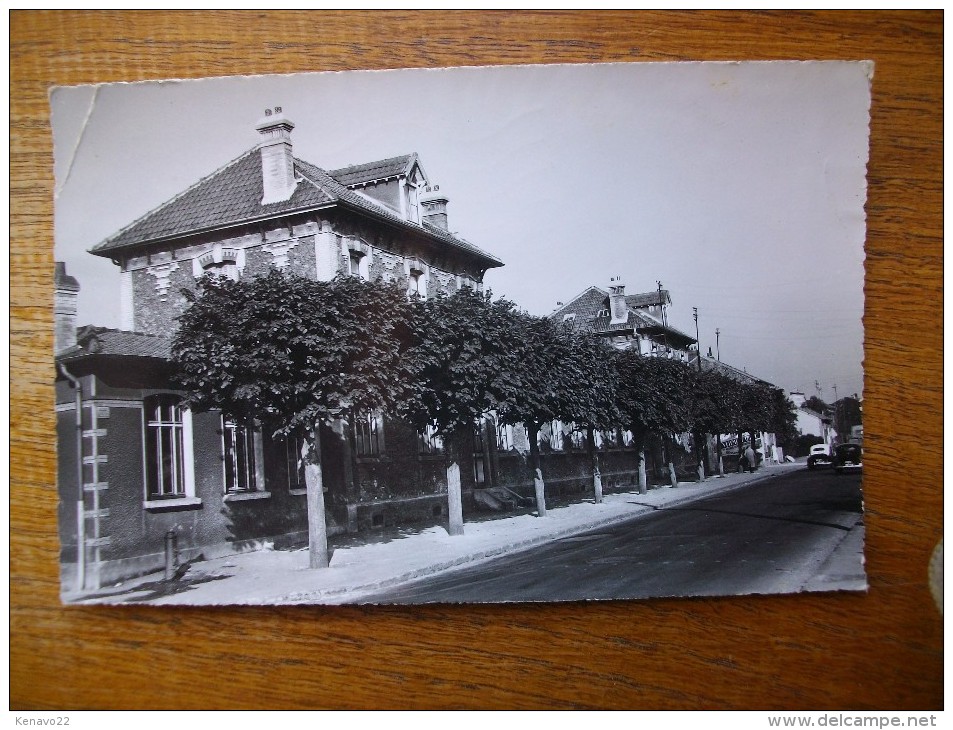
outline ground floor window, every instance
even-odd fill
[[[381,444],[382,420],[380,416],[372,414],[354,416],[354,435],[355,453],[359,456],[378,456],[381,452]]]
[[[598,431],[596,434],[596,442],[597,448],[610,448],[608,449],[619,448],[622,444],[620,441],[620,432],[616,430],[609,430],[605,431]]]
[[[225,490],[226,494],[258,491],[264,487],[259,482],[259,470],[261,458],[257,431],[242,426],[223,418],[222,432],[223,436],[223,453]]]
[[[487,456],[486,441],[484,431],[484,424],[481,422],[476,425],[474,430],[473,451],[474,482],[478,487],[486,484],[487,470]]]
[[[285,449],[286,471],[289,491],[296,492],[306,490],[305,467],[304,457],[302,456],[304,444],[304,440],[300,437],[289,437],[285,439]]]
[[[584,430],[577,427],[573,424],[572,429],[569,435],[570,437],[570,443],[568,447],[573,450],[584,450],[587,448],[586,443],[586,434]]]
[[[443,453],[444,447],[442,437],[438,435],[434,426],[429,425],[422,431],[418,432],[418,449],[420,454],[436,454]]]
[[[176,499],[188,496],[190,484],[187,478],[189,464],[187,458],[186,424],[188,412],[182,408],[179,396],[171,394],[160,394],[144,398],[145,439],[146,492],[148,500]]]
[[[512,440],[510,436],[510,427],[501,422],[497,421],[496,426],[497,449],[502,452],[506,452],[510,450],[512,444]]]

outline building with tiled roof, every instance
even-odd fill
[[[306,538],[308,518],[300,444],[228,421],[218,412],[194,413],[184,406],[169,359],[177,318],[189,304],[183,291],[194,291],[206,272],[243,280],[277,268],[322,281],[344,274],[397,283],[421,298],[481,286],[486,271],[503,265],[500,259],[454,233],[448,225],[447,197],[424,170],[416,153],[329,171],[294,156],[291,135],[294,125],[276,107],[257,124],[261,142],[91,248],[89,253],[110,259],[120,270],[120,328],[76,325],[79,284],[58,262],[55,272],[56,352],[61,558],[64,591],[85,590],[161,567],[169,534],[176,537],[180,560],[226,554],[270,542],[296,543]],[[374,414],[352,414],[332,427],[320,426],[330,533],[402,521],[439,520],[446,512],[445,466],[437,445],[405,424],[386,422]],[[471,489],[490,473],[489,452],[484,448],[471,470],[463,470],[464,487]],[[496,443],[490,428],[485,443]]]
[[[835,442],[837,434],[833,427],[833,419],[830,415],[819,412],[807,406],[807,400],[803,392],[793,391],[788,395],[796,408],[796,428],[801,435],[811,435],[816,437],[826,444],[831,445]]]
[[[695,353],[688,363],[693,366],[707,372],[715,372],[743,383],[754,384],[762,384],[774,387],[772,384],[747,372],[746,370],[735,367],[710,356],[706,356]],[[701,365],[699,366],[698,361],[700,357]]]
[[[691,346],[695,344],[695,339],[668,324],[665,308],[671,305],[671,298],[668,290],[660,289],[654,292],[626,295],[624,285],[614,280],[606,290],[592,285],[565,303],[559,303],[549,318],[582,331],[593,332],[608,339],[615,346],[621,348],[634,348],[644,355],[659,355],[674,356],[687,360]]]
[[[117,330],[111,328],[91,326],[78,328],[75,345],[59,353],[58,358],[67,362],[96,356],[107,357],[131,357],[167,360],[171,357],[172,338],[164,336]]]
[[[447,216],[447,199],[427,176],[416,153],[329,171],[293,156],[291,134],[294,124],[277,109],[268,112],[257,126],[262,142],[90,249],[92,254],[109,258],[121,269],[121,327],[127,330],[171,335],[175,320],[187,304],[182,289],[195,289],[198,278],[212,270],[235,278],[258,275],[272,267],[287,268],[305,276],[326,280],[343,273],[400,282],[416,294],[427,296],[468,286],[480,289],[486,270],[503,265],[500,259],[450,231]]]

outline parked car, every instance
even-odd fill
[[[808,468],[812,470],[819,466],[831,466],[834,461],[830,453],[830,447],[826,444],[816,444],[811,447],[807,461]]]
[[[850,444],[842,444],[835,447],[833,463],[834,468],[837,473],[841,474],[847,471],[862,471],[862,447],[858,444],[848,443]]]

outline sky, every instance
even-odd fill
[[[255,125],[266,109],[279,105],[294,123],[294,155],[327,170],[417,151],[428,177],[448,196],[449,229],[503,260],[505,267],[488,271],[484,285],[534,314],[545,315],[594,284],[605,289],[611,277],[621,277],[628,293],[654,291],[659,280],[672,296],[669,323],[694,337],[693,307],[697,307],[701,352],[719,351],[722,360],[781,387],[832,400],[862,391],[864,238],[871,65],[863,62],[764,62],[760,63],[651,63],[489,67],[260,76],[57,88],[51,97],[56,182],[55,254],[80,282],[79,324],[119,325],[119,270],[108,260],[88,254],[88,249],[257,144]]]

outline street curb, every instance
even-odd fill
[[[312,603],[324,598],[345,595],[349,596],[349,603],[361,603],[360,598],[354,600],[354,594],[375,592],[479,562],[485,560],[519,553],[541,544],[602,528],[640,517],[675,506],[679,506],[774,478],[778,474],[767,472],[736,484],[728,484],[721,488],[700,493],[674,497],[671,501],[658,505],[639,505],[637,509],[625,514],[608,517],[554,532],[529,538],[412,570],[400,575],[365,584],[288,594],[279,598],[275,603]],[[706,482],[717,478],[709,477]]]

